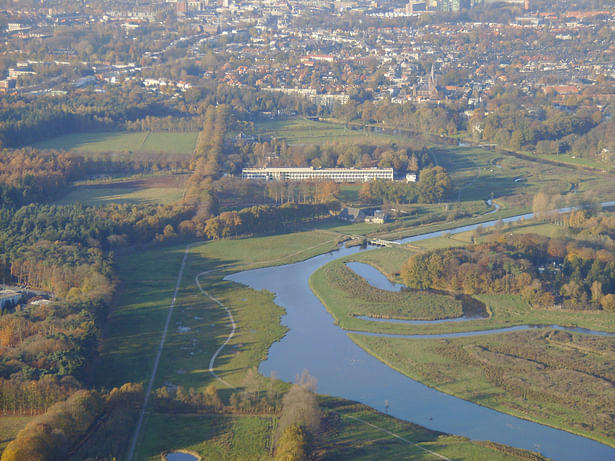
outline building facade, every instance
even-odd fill
[[[283,181],[331,181],[343,183],[364,182],[373,181],[378,179],[385,180],[394,180],[394,172],[393,168],[383,169],[374,168],[364,169],[338,168],[290,168],[246,168],[242,169],[242,179],[255,180],[263,180],[268,181],[272,180]]]

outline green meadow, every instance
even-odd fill
[[[36,143],[32,146],[39,149],[48,149],[90,153],[122,152],[145,153],[170,153],[190,155],[194,150],[198,136],[198,132],[84,132],[60,136]]]

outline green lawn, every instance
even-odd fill
[[[92,153],[119,152],[150,153],[175,153],[191,155],[195,147],[198,133],[194,132],[181,133],[167,132],[86,132],[64,135],[36,143],[32,146],[39,149],[50,149]]]
[[[109,180],[86,181],[76,184],[70,192],[55,202],[59,205],[69,205],[77,202],[91,206],[103,206],[111,203],[130,204],[169,204],[180,200],[183,196],[185,181],[189,175],[156,175],[158,176],[137,177]]]
[[[372,144],[387,143],[392,140],[404,141],[408,139],[403,137],[372,133],[349,129],[343,125],[322,121],[315,121],[304,119],[295,119],[293,120],[259,121],[255,123],[255,131],[257,135],[267,137],[276,138],[280,140],[284,140],[291,144],[314,144],[321,145],[337,141],[356,143],[368,143]]]

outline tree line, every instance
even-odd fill
[[[431,168],[426,168],[420,171],[418,183],[408,182],[402,182],[380,181],[367,182],[362,185],[359,196],[363,200],[372,203],[380,204],[385,203],[437,203],[447,198],[452,190],[452,182],[446,170],[443,167],[438,166]]]
[[[3,451],[1,461],[21,461],[25,459],[43,461],[78,461],[91,459],[104,460],[118,459],[123,456],[128,445],[143,397],[143,385],[128,383],[107,393],[90,390],[80,390],[74,393],[66,400],[52,405],[48,411],[32,420]]]
[[[597,238],[590,241],[572,237],[552,238],[532,234],[516,235],[496,234],[488,237],[486,242],[467,247],[432,251],[411,257],[403,269],[402,277],[409,287],[420,289],[430,288],[470,294],[490,293],[495,294],[507,293],[520,295],[535,306],[550,307],[557,304],[574,309],[602,309],[615,312],[615,252],[612,246],[599,245]]]

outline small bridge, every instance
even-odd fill
[[[371,245],[387,247],[392,247],[402,245],[398,242],[385,240],[383,239],[371,239],[367,242]]]

